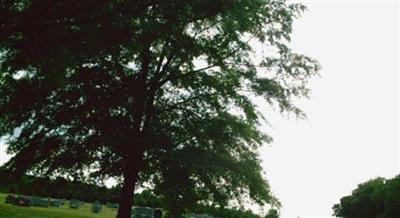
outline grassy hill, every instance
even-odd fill
[[[68,207],[68,205],[57,208],[53,207],[46,208],[36,207],[23,207],[5,204],[5,199],[7,194],[0,193],[0,218],[62,218],[114,218],[116,215],[116,209],[107,208],[104,204],[101,212],[97,214],[91,211],[91,204],[87,203],[78,209],[72,209]]]

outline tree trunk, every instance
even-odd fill
[[[180,208],[179,209],[179,205],[176,200],[172,200],[170,203],[169,201],[170,205],[168,209],[169,209],[169,218],[180,218],[182,214],[181,212],[182,212]]]
[[[124,179],[123,183],[121,196],[117,215],[117,218],[131,218],[132,206],[133,204],[135,187],[138,176],[138,174],[140,170],[140,161],[141,160],[137,159],[135,160],[127,161],[127,166],[125,166],[124,173]]]
[[[176,211],[171,211],[169,215],[169,218],[178,218],[181,217],[177,214],[180,214]]]

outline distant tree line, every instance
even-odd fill
[[[21,194],[26,195],[47,197],[63,199],[76,199],[87,202],[91,202],[98,201],[102,203],[118,203],[120,196],[120,187],[107,188],[107,187],[94,184],[90,184],[79,181],[71,181],[61,177],[51,179],[48,177],[38,177],[29,175],[25,175],[20,179],[16,181],[4,180],[0,180],[0,192]],[[209,206],[204,206],[201,205],[194,207],[193,211],[185,211],[187,212],[212,214],[217,217],[244,218],[260,218],[260,216],[255,214],[251,211],[247,210],[232,208],[220,208]],[[141,192],[136,194],[134,204],[137,206],[157,208],[165,208],[166,204],[161,197],[156,195],[150,189],[146,189]],[[6,172],[4,169],[0,169],[0,178],[6,178]]]
[[[260,218],[260,216],[253,213],[252,211],[248,210],[243,210],[232,208],[219,208],[204,206],[199,206],[193,211],[197,213],[202,213],[211,214],[217,217],[221,217],[238,218]]]
[[[25,175],[18,180],[0,180],[0,192],[6,192],[26,195],[47,197],[65,199],[77,199],[88,202],[99,201],[103,203],[109,202],[114,203],[118,202],[119,198],[119,188],[108,188],[104,186],[100,186],[95,184],[90,184],[78,181],[71,181],[61,177],[58,177],[54,179],[50,179],[49,177],[40,177]],[[5,170],[0,169],[0,178],[7,178]]]
[[[400,175],[399,175],[392,179],[378,178],[372,179],[364,183],[358,185],[358,187],[353,191],[351,195],[340,198],[340,203],[333,206],[334,214],[335,216],[345,218],[396,218],[400,217]]]

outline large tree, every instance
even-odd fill
[[[351,195],[345,196],[340,199],[340,203],[333,205],[334,216],[346,218],[395,218],[400,217],[400,174],[392,179],[376,178],[358,185],[356,189],[352,191]]]
[[[291,112],[301,116],[301,112],[292,102],[292,98],[308,96],[307,79],[318,71],[318,65],[310,58],[292,52],[288,46],[293,20],[304,7],[296,4],[292,5],[276,0],[194,0],[190,1],[168,0],[150,0],[146,1],[118,0],[75,1],[65,0],[0,0],[0,135],[7,138],[9,152],[14,155],[6,165],[16,176],[27,170],[38,174],[69,175],[79,177],[90,172],[91,177],[122,177],[122,195],[118,214],[120,218],[130,216],[134,189],[140,178],[151,180],[165,153],[183,150],[192,156],[196,152],[209,152],[211,160],[214,153],[225,152],[230,159],[238,161],[248,156],[257,159],[257,147],[270,139],[258,130],[263,118],[253,101],[258,95],[282,111]],[[247,185],[250,195],[267,202],[265,191],[258,192]],[[224,176],[216,174],[210,182],[229,187]],[[230,136],[220,139],[211,135],[221,130]],[[247,187],[241,184],[232,187]]]

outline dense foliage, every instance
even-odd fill
[[[351,195],[341,198],[340,203],[333,206],[334,216],[346,218],[396,218],[400,217],[400,175],[399,175],[392,179],[376,178],[361,184],[353,191]]]
[[[108,202],[117,203],[119,199],[119,188],[113,188],[111,189],[104,186],[100,186],[96,184],[90,184],[78,181],[71,181],[61,177],[51,179],[48,177],[38,177],[30,175],[24,175],[16,181],[11,181],[4,179],[0,180],[0,191],[6,193],[12,193],[35,196],[49,197],[63,199],[78,199],[82,201],[90,202],[99,201],[104,203]],[[0,169],[0,178],[7,178],[7,171]]]
[[[216,217],[220,217],[223,218],[227,217],[232,218],[261,218],[259,215],[255,214],[250,210],[247,210],[235,208],[221,208],[202,206],[198,206],[197,208],[193,210],[194,212],[202,214],[210,214]]]
[[[271,208],[273,209],[270,209],[264,218],[279,218],[279,212],[275,209]]]
[[[87,175],[98,178],[115,177],[121,179],[122,187],[118,217],[130,217],[134,190],[137,184],[150,183],[172,202],[186,202],[182,197],[188,194],[176,195],[172,184],[181,180],[196,193],[188,202],[207,201],[215,202],[223,207],[231,200],[247,197],[259,204],[276,204],[276,199],[271,195],[267,181],[262,176],[257,149],[271,138],[258,130],[263,118],[254,101],[258,96],[281,111],[302,115],[301,111],[293,103],[293,98],[308,96],[307,80],[318,71],[319,66],[314,60],[292,51],[289,47],[292,22],[305,7],[278,0],[203,0],[199,1],[159,0],[139,1],[125,0],[72,1],[68,0],[0,0],[0,136],[7,138],[8,152],[15,156],[5,165],[15,175],[22,175],[25,170],[40,175],[67,175],[80,178]],[[255,44],[266,53],[255,52]],[[182,177],[174,178],[170,172],[174,172]],[[175,190],[184,193],[188,190]]]

